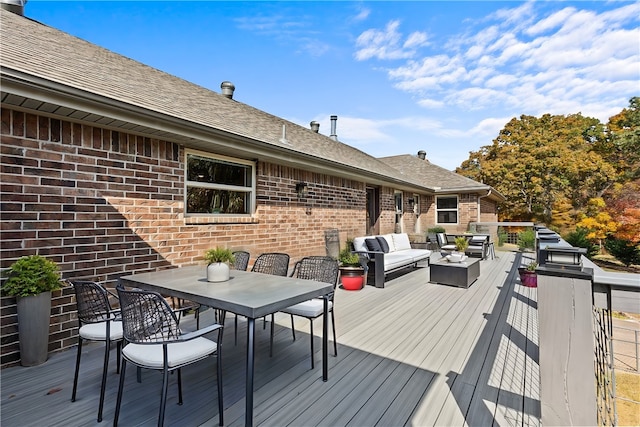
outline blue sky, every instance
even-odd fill
[[[629,98],[640,95],[640,2],[616,1],[555,2],[466,1],[366,2],[329,1],[229,2],[208,1],[116,2],[29,0],[24,14],[31,18],[219,93],[221,81],[232,81],[236,87],[234,99],[307,127],[312,119],[321,122],[320,133],[330,134],[330,115],[338,115],[337,132],[339,140],[378,157],[426,151],[429,161],[452,170],[473,152],[490,143],[511,118],[528,115],[581,113],[605,122],[628,105]]]

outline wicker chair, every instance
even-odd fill
[[[300,279],[314,280],[332,284],[335,290],[338,280],[339,266],[337,261],[331,257],[323,256],[312,256],[304,258],[297,262],[292,273],[292,277],[296,277]],[[292,331],[294,341],[295,339],[294,315],[307,318],[310,322],[311,369],[314,369],[314,343],[313,320],[323,315],[323,298],[316,298],[289,307],[281,311],[291,315]],[[334,314],[333,307],[334,294],[330,293],[328,310],[331,314],[332,327],[334,347],[334,352],[337,357],[337,345]]]
[[[251,271],[260,273],[283,276],[287,276],[290,258],[288,254],[284,253],[264,253],[259,255],[254,264]]]
[[[250,253],[246,251],[233,251],[234,258],[234,262],[233,269],[236,270],[247,271],[248,265],[250,258]],[[238,335],[238,316],[234,314],[234,339],[235,345],[237,345]]]
[[[102,417],[104,402],[107,375],[111,344],[113,342],[117,342],[117,371],[120,372],[120,358],[123,336],[123,330],[118,311],[113,309],[109,300],[109,296],[117,297],[109,292],[99,284],[87,281],[72,281],[76,297],[77,309],[79,326],[77,355],[71,401],[75,403],[83,341],[85,340],[105,342],[105,352],[103,366],[101,387],[97,421],[102,421]]]
[[[248,267],[248,265],[250,258],[250,253],[246,251],[233,251],[234,258],[234,262],[233,269],[237,270],[246,271]]]
[[[183,334],[179,328],[177,316],[166,301],[159,293],[139,290],[125,290],[120,284],[117,289],[120,298],[124,338],[126,342],[122,350],[123,361],[120,376],[114,420],[114,426],[117,426],[121,406],[127,361],[138,367],[163,371],[163,381],[158,426],[164,425],[165,410],[168,391],[168,373],[177,370],[178,380],[178,404],[182,405],[182,391],[181,368],[210,356],[216,355],[217,369],[217,381],[219,425],[223,425],[222,371],[220,354],[225,313],[223,310],[216,314],[222,324],[214,324],[202,329]],[[203,335],[217,331],[217,341],[204,338]]]
[[[251,271],[260,273],[283,276],[287,277],[290,257],[285,253],[263,253],[256,259],[252,267]],[[274,315],[271,313],[271,331],[270,354],[272,357],[274,326]],[[263,319],[263,329],[266,328],[266,316]]]

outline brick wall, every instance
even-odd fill
[[[325,254],[324,230],[339,228],[342,245],[346,238],[364,234],[366,225],[364,183],[262,162],[257,164],[256,211],[252,218],[223,219],[217,218],[185,218],[183,210],[184,148],[175,143],[63,121],[3,108],[1,112],[1,210],[2,220],[0,256],[2,267],[7,267],[19,257],[37,253],[58,263],[65,279],[91,279],[113,287],[121,275],[182,265],[202,263],[201,256],[206,249],[218,245],[247,250],[252,253],[252,261],[262,252],[280,251],[289,253],[293,262],[304,255]],[[77,344],[77,324],[72,287],[53,293],[49,351],[56,351]],[[15,299],[3,296],[0,303],[1,333],[1,365],[5,366],[19,362]],[[392,210],[382,215],[381,232],[392,232],[394,219]],[[308,197],[298,201],[295,184],[301,181],[308,183]],[[393,207],[393,190],[383,190],[383,208]]]

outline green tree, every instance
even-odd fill
[[[615,167],[619,182],[624,182],[640,178],[640,97],[632,97],[629,102],[629,107],[624,109],[618,114],[610,117],[607,127],[606,138],[599,140],[595,145],[596,151]]]
[[[580,211],[591,198],[600,196],[616,177],[615,170],[593,147],[605,137],[605,129],[597,119],[575,114],[566,116],[546,114],[539,118],[523,115],[519,119],[514,118],[502,129],[492,145],[481,147],[480,151],[470,153],[470,157],[456,171],[461,174],[494,187],[506,197],[507,201],[502,207],[501,217],[516,220],[536,220],[551,225],[558,214],[566,214],[566,210]],[[556,211],[560,206],[564,211]]]

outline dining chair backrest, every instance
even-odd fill
[[[126,340],[131,343],[141,344],[148,343],[160,343],[177,339],[180,334],[177,317],[167,302],[159,293],[134,289],[128,290],[120,286],[116,288],[120,298],[123,333]]]
[[[246,251],[235,251],[234,253],[233,251],[234,259],[234,263],[233,267],[235,270],[239,270],[246,271],[247,269],[250,258],[250,253]]]
[[[104,287],[94,282],[88,281],[71,281],[75,291],[79,323],[97,323],[104,322],[113,317],[113,311],[109,299],[109,293]]]
[[[319,281],[332,284],[335,288],[337,284],[339,271],[338,261],[331,257],[325,256],[309,256],[303,258],[296,263],[293,270],[292,277],[303,279]]]
[[[444,233],[437,233],[437,238],[438,244],[441,248],[442,247],[448,244],[448,240],[446,234]]]
[[[259,255],[254,264],[251,271],[260,273],[283,276],[287,276],[290,256],[285,253],[264,253]]]

